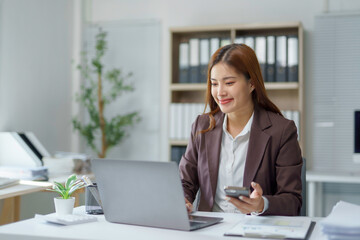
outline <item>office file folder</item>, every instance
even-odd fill
[[[255,44],[254,37],[252,36],[246,36],[244,40],[246,45],[253,49],[255,48]]]
[[[222,37],[224,38],[221,38],[220,47],[221,47],[231,44],[231,42],[230,38],[226,37]]]
[[[187,83],[189,79],[189,43],[185,42],[184,43],[180,43],[179,48],[179,83]]]
[[[209,53],[210,55],[210,44],[209,39],[201,39],[200,42],[200,81],[198,82],[205,83],[207,82],[207,73],[208,63],[210,58]]]
[[[289,37],[288,38],[288,81],[291,82],[298,82],[298,38],[295,36],[291,36]]]
[[[199,39],[195,38],[193,38],[189,40],[190,52],[190,83],[197,83],[199,78],[200,78],[200,61],[199,52],[200,54],[199,47]]]
[[[267,54],[266,73],[266,82],[274,82],[275,80],[275,36],[267,36]]]
[[[260,36],[255,38],[255,50],[261,70],[262,76],[263,77],[265,81],[266,76],[265,72],[266,60],[266,37],[262,36]]]
[[[220,39],[218,38],[211,38],[210,41],[210,55],[212,56],[220,46]]]
[[[244,41],[244,37],[239,37],[235,38],[234,44],[235,43],[240,44],[244,44],[245,40]]]
[[[284,82],[286,81],[286,77],[287,59],[287,37],[285,36],[277,36],[276,39],[276,82]]]

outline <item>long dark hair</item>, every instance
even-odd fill
[[[282,115],[279,109],[268,97],[266,92],[262,74],[261,73],[261,69],[257,58],[255,52],[251,48],[244,44],[236,44],[234,43],[223,47],[218,49],[212,56],[209,63],[208,67],[207,78],[207,84],[206,101],[205,110],[209,105],[210,110],[207,114],[210,119],[210,123],[209,128],[198,132],[203,133],[207,132],[211,130],[215,127],[216,122],[215,121],[214,114],[221,110],[214,99],[211,94],[211,78],[210,74],[213,66],[220,62],[224,63],[232,67],[239,73],[243,74],[246,78],[250,80],[254,87],[254,89],[252,92],[252,97],[254,104],[263,108],[268,111],[270,111]]]

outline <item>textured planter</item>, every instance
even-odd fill
[[[55,210],[57,215],[65,215],[72,214],[75,202],[75,197],[72,197],[68,199],[63,199],[60,197],[56,197],[58,198],[54,198]]]

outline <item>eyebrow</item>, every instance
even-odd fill
[[[233,79],[237,77],[234,76],[228,76],[221,79],[224,81],[229,79]],[[211,81],[217,81],[217,79],[213,78],[211,78]]]

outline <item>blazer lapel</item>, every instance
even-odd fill
[[[222,136],[223,131],[222,126],[224,118],[225,115],[220,112],[214,116],[215,118],[216,124],[214,129],[206,133],[206,151],[208,163],[210,180],[213,199],[215,196],[217,183],[218,179],[218,175],[220,156]]]
[[[244,174],[243,186],[250,187],[250,184],[253,180],[259,167],[261,162],[267,145],[270,138],[270,136],[262,131],[271,126],[271,122],[266,111],[257,107],[255,107],[254,117],[251,129],[249,142],[247,156],[245,165]]]

